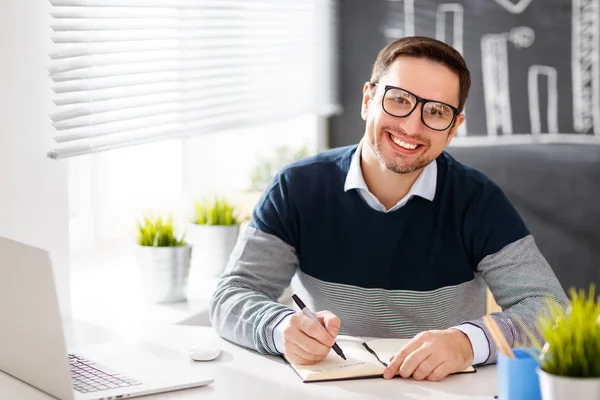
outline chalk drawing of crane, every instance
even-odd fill
[[[546,76],[547,80],[547,119],[548,133],[558,133],[558,100],[557,77],[557,72],[555,68],[549,66],[537,65],[531,65],[528,71],[528,95],[531,132],[533,136],[538,135],[542,132],[541,125],[541,119],[539,103],[539,90],[538,81],[540,76]]]
[[[436,18],[436,39],[444,42],[454,47],[463,56],[463,48],[464,10],[462,5],[457,3],[447,3],[445,4],[441,4],[437,7]],[[446,40],[446,19],[450,14],[452,17],[452,40]],[[467,120],[464,121],[457,131],[457,136],[467,136]]]
[[[388,8],[387,17],[381,28],[382,32],[386,38],[390,41],[403,37],[415,35],[414,10],[414,0],[388,0]]]
[[[512,43],[516,48],[526,48],[531,46],[535,38],[535,32],[529,27],[514,27],[510,32],[504,33],[483,35],[481,41],[482,72],[486,118],[487,135],[495,138],[498,134],[507,135],[513,134],[510,94],[508,58],[508,42]]]
[[[600,0],[573,0],[572,7],[572,64],[573,104],[574,130],[579,133],[591,133],[600,136]]]

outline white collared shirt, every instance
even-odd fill
[[[385,212],[392,212],[402,207],[414,196],[419,196],[430,201],[434,200],[437,184],[437,162],[432,162],[427,165],[412,186],[408,193],[391,208],[388,211],[369,190],[364,179],[361,168],[361,151],[364,142],[361,141],[351,160],[344,187],[344,191],[348,191],[352,189],[357,189],[362,198],[365,200],[370,207],[378,211]]]

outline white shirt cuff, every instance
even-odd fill
[[[273,339],[276,351],[282,354],[286,353],[285,352],[284,343],[284,337],[283,332],[288,325],[289,327],[291,316],[292,318],[293,313],[291,313],[283,318],[275,327],[273,331]]]
[[[462,324],[452,328],[459,330],[465,334],[466,334],[470,341],[472,346],[474,357],[472,365],[483,364],[489,357],[489,344],[486,336],[483,330],[479,327],[475,325],[469,324]]]

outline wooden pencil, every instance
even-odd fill
[[[514,354],[510,346],[502,333],[495,320],[490,315],[486,315],[483,319],[486,326],[491,334],[493,339],[496,344],[499,351],[506,356],[513,359],[515,358]]]

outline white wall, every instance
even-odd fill
[[[45,155],[53,145],[48,114],[52,106],[51,100],[50,81],[45,70],[48,58],[50,28],[48,15],[50,4],[47,0],[0,0],[0,235],[48,250],[53,260],[62,312],[66,316],[70,315],[68,212],[68,196],[66,163],[49,160]]]

